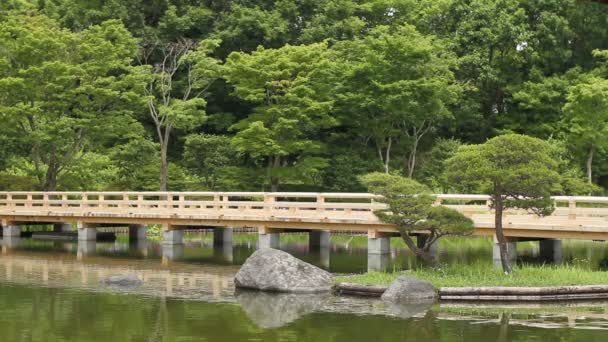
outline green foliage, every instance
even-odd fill
[[[556,286],[579,285],[601,284],[605,282],[605,271],[594,271],[582,266],[566,265],[557,266],[547,265],[519,265],[513,275],[506,276],[491,265],[478,263],[480,264],[461,264],[447,265],[439,269],[422,268],[406,272],[382,273],[378,272],[352,276],[338,277],[336,282],[352,282],[364,284],[373,284],[388,285],[402,274],[411,274],[417,278],[429,281],[436,287],[453,287],[502,286]]]
[[[425,230],[434,231],[436,235],[440,236],[455,235],[468,235],[473,233],[474,226],[473,220],[465,216],[457,210],[443,206],[434,206],[429,211],[426,220],[418,222],[416,225],[421,232]]]
[[[277,191],[281,179],[297,175],[305,176],[312,173],[317,173],[326,166],[324,159],[315,156],[323,151],[323,144],[317,138],[321,131],[338,124],[330,114],[333,102],[329,96],[330,86],[328,73],[331,69],[331,64],[327,58],[327,44],[315,44],[306,46],[285,46],[279,49],[268,49],[260,48],[250,54],[234,53],[228,57],[226,78],[235,88],[235,95],[244,100],[256,104],[254,111],[246,118],[233,125],[232,129],[237,131],[233,141],[238,150],[257,161],[267,164],[267,171],[272,190]]]
[[[7,177],[23,177],[14,187],[44,189],[166,189],[169,182],[184,189],[295,189],[303,191],[362,191],[358,176],[381,168],[412,177],[436,191],[485,191],[481,184],[453,184],[441,172],[459,140],[463,144],[481,143],[499,134],[516,133],[562,141],[558,171],[563,177],[555,194],[587,194],[604,192],[593,184],[608,184],[606,133],[602,118],[605,81],[608,77],[608,39],[605,23],[608,7],[600,2],[569,0],[356,0],[235,0],[220,1],[194,0],[0,0],[0,172]],[[239,152],[227,165],[203,169],[193,166],[186,137],[192,132],[230,138]],[[104,175],[97,180],[74,171],[77,164],[89,169],[94,154]],[[133,141],[130,157],[115,154]],[[151,152],[148,138],[155,136],[157,152]],[[148,157],[134,154],[139,141]]]
[[[578,155],[586,156],[587,177],[590,184],[593,180],[593,161],[595,156],[605,154],[608,147],[608,80],[597,76],[584,77],[581,82],[571,87],[567,97],[567,102],[564,107],[565,115],[563,119],[565,128],[565,133],[566,137]]]
[[[549,215],[554,209],[554,204],[550,197],[551,193],[559,190],[560,175],[556,172],[557,163],[551,156],[551,149],[549,144],[539,139],[517,134],[507,134],[490,139],[485,144],[463,146],[456,155],[447,161],[447,177],[449,181],[459,184],[468,189],[476,189],[491,195],[492,206],[495,210],[495,223],[496,235],[500,245],[503,268],[506,273],[511,273],[512,269],[507,257],[506,244],[502,224],[504,210],[508,208],[519,208],[528,210],[540,215]]]
[[[386,209],[376,210],[375,214],[382,222],[395,225],[402,238],[410,250],[430,264],[436,264],[436,257],[430,253],[431,246],[436,243],[441,237],[449,235],[465,235],[473,232],[473,221],[456,210],[441,206],[432,207],[435,197],[431,195],[427,187],[409,178],[405,178],[400,176],[376,172],[361,176],[362,182],[368,186],[370,192],[381,195],[376,201],[386,204]],[[425,242],[422,246],[415,244],[410,235],[414,232],[426,235]]]
[[[488,193],[495,197],[495,201],[498,197],[510,200],[505,204],[509,207],[516,204],[525,208],[527,203],[533,204],[539,199],[548,199],[552,191],[559,190],[560,175],[556,172],[557,164],[550,154],[550,146],[545,142],[539,139],[517,134],[507,134],[490,139],[485,144],[463,146],[456,155],[447,161],[447,179],[455,184],[460,184],[467,189],[477,189],[483,193]],[[550,211],[549,207],[545,208]]]
[[[400,230],[409,231],[417,230],[416,223],[427,218],[435,198],[430,192],[428,188],[414,180],[395,175],[376,172],[362,176],[361,180],[368,188],[371,193],[384,196],[376,201],[387,204],[387,210],[380,210],[374,213],[384,222],[396,225]]]
[[[136,54],[135,41],[127,30],[117,21],[108,21],[75,34],[62,28],[44,16],[12,15],[0,21],[0,44],[3,48],[0,83],[0,115],[11,131],[11,136],[29,147],[34,168],[41,187],[47,191],[57,188],[57,178],[88,149],[97,149],[110,140],[137,134],[140,126],[131,116],[133,101],[137,96],[134,89],[135,85],[129,75],[130,63]]]
[[[380,26],[376,28],[363,38],[343,42],[337,46],[340,62],[341,83],[336,91],[338,101],[337,106],[344,117],[342,121],[364,140],[373,142],[381,161],[388,173],[392,150],[400,142],[405,145],[409,176],[413,174],[417,150],[420,139],[442,121],[452,117],[448,105],[458,97],[458,86],[454,84],[453,74],[449,68],[454,62],[446,51],[431,37],[420,34],[413,26],[405,25],[396,27]]]
[[[427,154],[423,156],[420,168],[417,175],[423,183],[427,185],[436,192],[441,193],[449,192],[452,188],[452,186],[445,176],[446,161],[454,155],[462,145],[460,141],[452,139],[438,139],[432,148]]]
[[[217,180],[221,175],[224,169],[227,167],[236,165],[237,150],[231,144],[230,137],[216,135],[194,134],[186,137],[184,156],[184,161],[190,171],[205,180],[205,185],[208,189],[215,190],[217,186]]]

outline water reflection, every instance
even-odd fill
[[[275,328],[284,326],[308,314],[321,309],[329,303],[331,299],[331,294],[299,294],[269,293],[254,291],[241,291],[236,292],[236,298],[242,309],[249,318],[259,326],[265,328]]]
[[[18,338],[23,331],[41,334],[51,329],[57,340],[147,340],[156,338],[168,340],[207,338],[211,340],[285,340],[290,335],[305,340],[322,340],[331,335],[335,341],[382,340],[408,339],[415,340],[451,340],[456,336],[473,341],[498,340],[517,340],[521,331],[541,339],[551,340],[576,329],[576,338],[583,340],[602,340],[594,333],[608,328],[608,305],[604,303],[564,304],[515,306],[502,304],[494,306],[488,305],[415,303],[408,305],[390,305],[379,300],[325,295],[280,295],[256,292],[235,292],[233,279],[238,267],[255,248],[245,243],[235,244],[230,253],[222,249],[214,249],[204,240],[191,240],[182,246],[181,252],[168,251],[160,244],[150,241],[146,245],[122,243],[98,243],[93,247],[71,242],[48,242],[23,239],[16,244],[8,238],[2,244],[4,253],[0,256],[0,319],[6,336]],[[348,270],[366,268],[367,255],[352,247],[348,249],[334,245],[329,251],[330,269]],[[102,280],[113,275],[134,274],[143,281],[139,287],[104,286]],[[281,246],[318,263],[327,263],[328,256],[317,250],[309,253],[307,247],[295,242]],[[23,324],[32,313],[41,322],[52,321],[52,326]],[[118,336],[112,328],[118,319],[133,323],[122,326],[123,334]],[[393,263],[400,258],[403,265],[414,261],[398,253],[391,256]],[[174,260],[163,261],[172,252]],[[572,257],[572,250],[565,249],[566,253]],[[79,257],[86,249],[91,253]]]

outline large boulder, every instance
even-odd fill
[[[407,303],[433,301],[437,296],[437,292],[430,282],[420,280],[412,276],[404,275],[393,281],[381,297],[382,300],[395,303]]]
[[[315,266],[300,260],[285,252],[279,250],[268,248],[263,248],[258,250],[247,259],[238,272],[235,278],[235,286],[238,288],[246,288],[267,291],[301,293],[330,292],[334,284],[334,278],[330,273]]]

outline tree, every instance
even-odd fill
[[[158,53],[160,61],[151,68],[144,69],[147,81],[144,90],[150,117],[153,121],[160,148],[160,171],[159,178],[161,191],[168,191],[168,152],[171,135],[175,129],[192,129],[204,122],[206,115],[204,109],[206,105],[204,98],[211,84],[221,75],[221,63],[210,55],[219,44],[218,40],[205,40],[199,43],[184,38],[176,42],[153,44],[143,51],[143,61],[147,62]]]
[[[440,121],[452,117],[447,105],[457,98],[459,86],[455,85],[453,75],[449,68],[452,62],[449,56],[432,37],[425,36],[417,32],[413,26],[405,25],[394,28],[383,26],[376,27],[367,37],[342,43],[337,48],[341,58],[342,78],[337,91],[338,107],[344,122],[366,141],[372,141],[387,174],[390,170],[390,164],[393,151],[399,142],[405,145],[404,169],[409,177],[413,176],[419,146],[422,138],[429,134]]]
[[[231,138],[227,136],[202,134],[193,134],[186,137],[184,156],[185,164],[190,171],[203,179],[207,188],[212,190],[216,189],[217,180],[223,168],[236,165],[237,153],[231,142]]]
[[[608,146],[608,80],[598,77],[590,76],[580,83],[570,88],[567,98],[567,102],[564,108],[565,115],[564,122],[567,132],[567,137],[572,145],[587,156],[586,161],[587,180],[590,184],[593,183],[593,164],[595,156],[599,152],[603,152]]]
[[[387,205],[386,209],[375,211],[375,213],[382,222],[395,225],[405,243],[412,252],[430,264],[435,265],[437,260],[430,252],[430,248],[439,238],[449,235],[463,235],[473,233],[473,221],[455,210],[442,206],[432,207],[436,197],[431,195],[428,188],[412,179],[390,174],[376,172],[362,176],[361,180],[372,193],[382,195],[377,201]],[[422,247],[418,247],[411,237],[412,232],[428,232],[428,237]]]
[[[233,141],[238,150],[258,161],[265,162],[268,178],[273,192],[278,190],[281,179],[315,173],[327,165],[325,159],[318,156],[324,147],[319,138],[322,130],[336,126],[337,120],[329,114],[333,103],[330,97],[331,85],[329,73],[332,69],[328,56],[326,43],[296,46],[287,45],[279,49],[269,49],[259,48],[251,54],[234,52],[228,57],[226,77],[229,83],[234,86],[234,94],[240,98],[257,105],[249,116],[233,125],[232,129],[237,131]]]
[[[0,116],[11,129],[5,132],[21,144],[28,146],[31,161],[41,189],[48,191],[56,189],[58,177],[89,150],[102,149],[106,143],[131,137],[142,132],[141,126],[133,119],[132,114],[137,102],[138,94],[134,91],[137,83],[131,72],[131,63],[136,54],[137,43],[119,21],[112,20],[76,33],[62,29],[53,21],[43,16],[33,15],[10,15],[0,21]]]
[[[456,185],[465,186],[472,186],[483,192],[489,193],[491,197],[491,204],[495,214],[495,232],[500,248],[501,261],[504,272],[511,273],[513,268],[508,259],[507,242],[503,230],[503,213],[510,208],[517,208],[531,211],[541,216],[550,214],[553,210],[553,203],[550,197],[551,193],[559,188],[560,176],[556,171],[557,163],[551,156],[551,148],[546,142],[539,139],[517,134],[508,134],[493,138],[483,144],[463,146],[455,155],[447,161],[447,167],[446,171],[448,180]]]

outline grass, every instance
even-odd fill
[[[351,282],[365,284],[376,284],[387,285],[401,275],[408,274],[424,280],[430,281],[435,287],[470,286],[546,286],[608,284],[608,272],[590,270],[579,266],[569,265],[521,265],[516,267],[512,275],[507,275],[490,265],[482,263],[470,265],[453,265],[438,269],[424,268],[400,272],[375,272],[358,275],[344,276],[337,277],[337,282]]]

